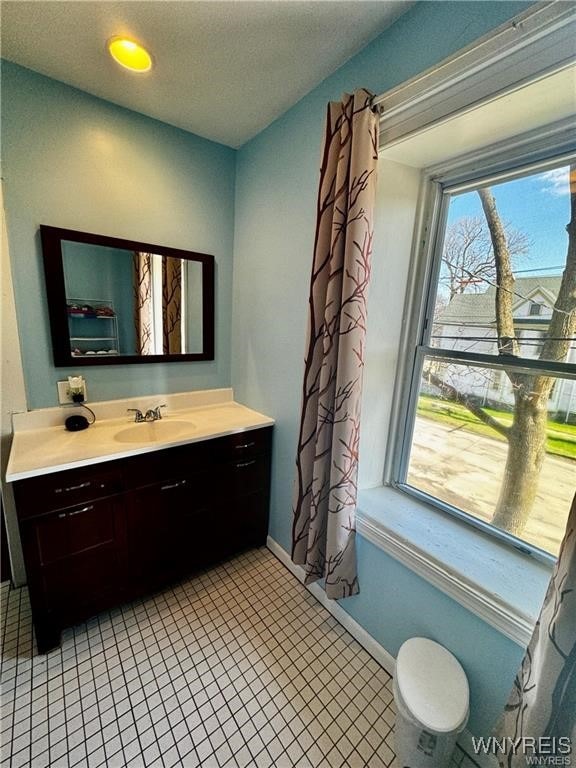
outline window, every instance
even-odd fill
[[[496,391],[500,390],[502,386],[503,376],[503,371],[499,370],[493,370],[491,374],[490,385],[491,389],[496,390]]]
[[[576,311],[572,290],[576,279],[576,260],[566,255],[576,247],[576,222],[570,223],[570,156],[557,160],[482,176],[475,167],[473,180],[435,181],[436,203],[434,245],[422,273],[421,307],[408,395],[404,401],[404,412],[394,484],[523,548],[556,556],[563,536],[576,478]],[[576,195],[574,173],[572,169],[572,190]]]
[[[538,316],[541,314],[542,306],[540,303],[535,302],[531,302],[530,304],[529,311],[529,315],[532,316]]]
[[[360,450],[358,528],[360,534],[512,640],[526,646],[550,576],[554,556],[490,525],[494,507],[481,518],[465,501],[475,498],[478,483],[498,483],[479,462],[452,490],[457,506],[417,487],[417,480],[434,481],[436,490],[454,481],[444,473],[469,456],[452,453],[445,462],[432,460],[445,449],[445,442],[428,432],[419,460],[410,463],[419,410],[437,408],[431,427],[448,427],[441,410],[452,409],[451,419],[462,413],[456,404],[436,395],[430,374],[455,376],[466,364],[488,392],[484,411],[503,399],[512,386],[497,353],[484,357],[480,345],[491,341],[476,327],[475,350],[458,352],[450,347],[444,351],[431,337],[453,335],[434,316],[446,219],[451,201],[483,185],[492,185],[495,194],[500,183],[566,166],[575,148],[573,118],[576,108],[574,89],[574,20],[565,3],[532,6],[519,17],[428,71],[380,96],[382,110],[373,261],[368,316]],[[526,298],[543,306],[539,316],[529,315],[529,303],[515,306],[515,327],[523,345],[513,365],[531,356],[537,369],[540,332],[547,329],[555,297],[533,290]],[[556,382],[569,387],[575,379],[565,366],[552,365]],[[557,385],[549,409],[561,433],[568,416],[556,411]],[[487,285],[463,279],[461,289],[482,295]],[[453,420],[449,426],[456,437],[469,426]],[[514,264],[515,271],[539,267],[537,250],[535,262],[526,267]],[[547,211],[528,210],[524,211],[545,220]],[[469,440],[484,438],[470,429]],[[565,496],[575,490],[572,477]]]

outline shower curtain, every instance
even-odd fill
[[[134,320],[136,335],[136,353],[142,355],[158,354],[158,345],[155,341],[154,322],[154,305],[158,298],[154,295],[153,260],[161,260],[161,276],[162,293],[161,300],[162,322],[162,354],[179,354],[183,352],[182,345],[182,260],[174,257],[163,257],[155,254],[135,252],[133,256],[134,296]],[[160,267],[160,262],[156,261],[156,267]]]
[[[152,304],[152,275],[151,254],[142,252],[135,252],[133,256],[134,296],[134,321],[136,336],[136,354],[143,355],[153,354],[153,327]]]
[[[373,238],[373,214],[377,168],[379,114],[374,110],[372,94],[358,89],[353,95],[345,94],[341,103],[331,103],[328,107],[318,198],[314,255],[310,285],[307,346],[303,384],[301,421],[297,451],[294,490],[292,560],[306,568],[306,584],[324,578],[327,597],[341,598],[358,593],[355,544],[355,521],[362,375],[366,326],[366,306]]]
[[[174,257],[163,257],[162,264],[162,308],[163,350],[164,354],[182,354],[181,323],[182,283],[182,260]]]
[[[496,733],[497,738],[505,744],[506,754],[498,755],[501,768],[524,768],[531,763],[526,757],[539,756],[546,759],[553,755],[559,760],[565,759],[576,761],[576,494],[569,515],[566,533],[541,612]],[[571,764],[550,761],[550,765]]]

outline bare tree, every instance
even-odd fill
[[[548,401],[554,381],[554,377],[537,373],[518,373],[513,367],[504,368],[513,388],[514,404],[512,425],[499,430],[508,440],[508,451],[503,480],[492,523],[515,534],[522,533],[530,514],[536,495],[539,477],[546,451]],[[496,270],[496,324],[499,355],[505,357],[519,353],[513,318],[514,284],[510,253],[505,232],[490,187],[478,190],[490,233]],[[576,191],[572,182],[571,189],[571,219],[567,226],[568,244],[566,263],[558,293],[539,356],[540,360],[560,362],[566,359],[576,328]],[[576,166],[570,166],[570,176],[572,181],[576,173]]]
[[[512,366],[503,368],[512,386],[514,401],[511,426],[505,426],[471,398],[438,376],[431,375],[431,381],[448,400],[462,404],[480,420],[505,437],[508,443],[507,459],[499,495],[492,521],[494,525],[517,535],[523,532],[534,504],[541,470],[546,452],[548,401],[555,379],[550,375],[520,372]],[[490,266],[487,259],[475,261],[476,267],[472,265],[471,254],[482,252],[479,245],[482,241],[481,227],[469,223],[460,230],[471,244],[465,254],[453,259],[453,263],[461,265],[459,273],[455,270],[454,296],[461,291],[458,275],[468,270],[464,263],[470,264],[470,276],[477,267],[482,280],[490,282],[496,286],[495,307],[498,354],[503,359],[518,356],[520,352],[514,324],[513,308],[516,298],[512,260],[512,256],[522,251],[528,243],[517,233],[510,239],[510,230],[501,220],[491,188],[478,189],[490,237]],[[565,267],[547,331],[543,338],[539,360],[561,362],[566,360],[576,329],[576,186],[574,182],[576,169],[575,165],[570,167],[571,189],[571,218],[566,228],[568,235],[568,247]]]
[[[462,217],[448,227],[444,244],[440,282],[448,290],[450,299],[459,294],[481,289],[488,282],[494,282],[496,275],[496,271],[492,240],[486,221],[479,217]],[[507,221],[503,226],[505,233],[509,257],[513,261],[515,257],[526,254],[530,245],[530,241],[526,234],[514,228]]]

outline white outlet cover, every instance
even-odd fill
[[[58,381],[57,384],[58,394],[58,398],[59,404],[66,404],[73,403],[73,401],[69,391],[69,383],[66,379],[66,381]],[[87,399],[87,391],[86,382],[83,380],[84,401],[88,400]]]

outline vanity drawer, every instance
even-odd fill
[[[262,428],[264,429],[251,430],[230,435],[216,440],[215,444],[219,457],[231,461],[235,461],[242,462],[270,451],[272,431],[271,428]]]
[[[111,547],[118,540],[118,516],[114,499],[104,499],[98,501],[73,506],[65,510],[46,515],[31,523],[34,540],[29,543],[35,548],[39,567],[46,566],[67,558],[78,557],[91,550]]]
[[[246,456],[242,456],[234,461],[230,462],[222,469],[221,482],[224,481],[225,494],[233,497],[242,496],[266,488],[269,481],[270,464],[267,456],[255,456],[251,458]]]
[[[119,467],[102,464],[102,469],[90,467],[54,473],[15,482],[14,489],[19,518],[23,519],[33,517],[54,510],[65,508],[121,492],[123,488],[122,474]]]
[[[196,443],[173,448],[169,448],[128,458],[123,462],[123,472],[126,488],[132,490],[164,482],[171,483],[203,471],[210,462],[204,443]]]

